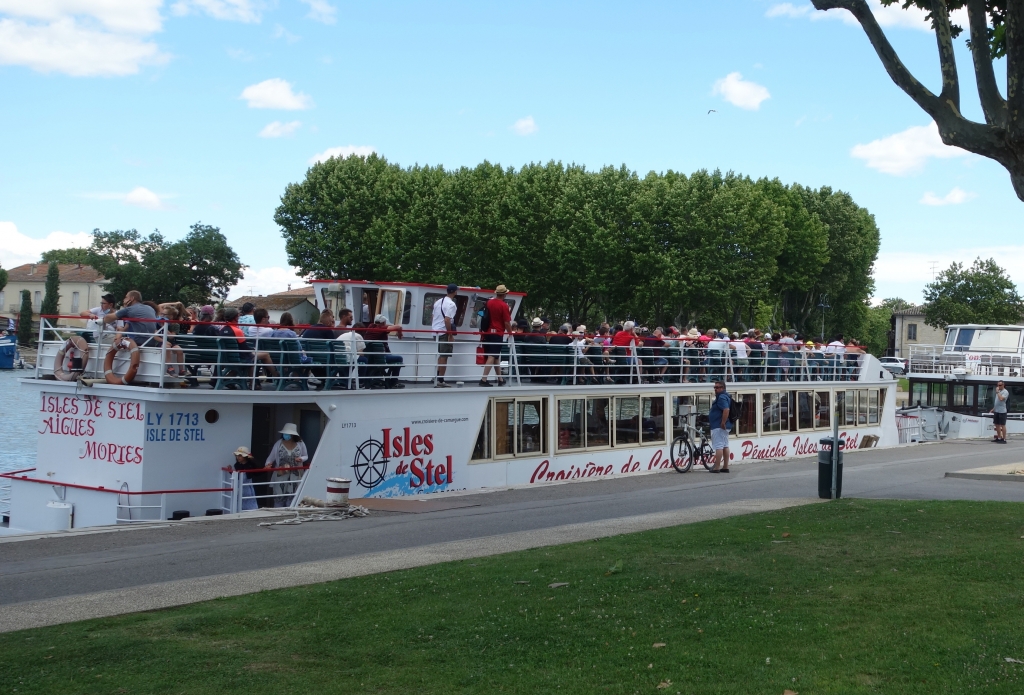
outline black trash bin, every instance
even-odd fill
[[[832,450],[833,442],[832,437],[820,439],[818,455],[818,490],[819,498],[826,499],[831,499],[832,476]],[[841,497],[843,462],[843,453],[844,441],[840,438],[838,456],[838,465],[836,477],[836,499]]]

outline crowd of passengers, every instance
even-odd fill
[[[742,333],[716,329],[645,327],[628,320],[621,324],[604,323],[595,331],[565,323],[555,329],[546,317],[512,320],[500,291],[488,304],[490,326],[481,332],[484,373],[479,385],[492,386],[487,373],[494,369],[497,385],[504,385],[499,364],[502,343],[507,333],[521,355],[554,351],[526,346],[560,346],[559,352],[574,357],[565,366],[531,365],[521,357],[521,375],[537,380],[556,380],[562,383],[616,383],[624,370],[635,366],[644,383],[662,383],[666,381],[707,382],[723,379],[742,381],[848,380],[853,378],[865,347],[840,335],[827,343],[801,337],[795,329],[774,334],[754,328]],[[312,341],[350,341],[350,349],[368,376],[365,388],[404,388],[399,378],[404,358],[390,350],[389,337],[403,338],[402,325],[393,324],[381,313],[371,323],[355,322],[352,310],[321,311],[317,323],[300,329],[289,312],[283,313],[276,324],[271,325],[267,309],[248,302],[239,307],[185,306],[180,303],[145,302],[137,291],[127,292],[120,310],[115,308],[113,295],[104,295],[100,306],[83,313],[83,317],[117,325],[118,330],[141,346],[163,347],[163,328],[166,324],[168,374],[196,385],[197,365],[186,365],[183,349],[177,344],[177,335],[235,338],[242,363],[251,364],[251,375],[281,376],[271,353],[259,349],[258,338],[301,339],[299,360],[312,387],[321,386],[326,370],[308,352]],[[449,285],[447,296],[436,301],[432,327],[438,341],[438,367],[434,385],[444,388],[447,361],[452,352],[456,285]]]

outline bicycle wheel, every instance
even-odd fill
[[[688,472],[692,468],[693,462],[693,454],[691,445],[687,437],[681,436],[676,437],[672,442],[670,450],[671,461],[673,466],[677,472],[682,473]]]
[[[713,468],[715,458],[713,449],[710,440],[703,435],[701,435],[700,439],[695,449],[695,458],[703,465],[705,469],[710,470]]]

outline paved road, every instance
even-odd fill
[[[0,543],[0,606],[180,580],[358,556],[383,551],[398,551],[453,541],[464,541],[579,524],[685,510],[736,502],[816,496],[817,468],[813,458],[736,465],[730,475],[711,475],[701,470],[682,475],[671,472],[613,480],[580,482],[529,489],[508,490],[464,497],[480,506],[421,514],[375,513],[369,518],[260,529],[252,519],[190,523],[160,528]],[[1002,446],[983,442],[950,442],[895,449],[849,452],[846,457],[844,497],[1024,501],[1024,482],[992,482],[943,478],[946,471],[1024,461],[1024,440]]]

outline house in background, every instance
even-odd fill
[[[289,312],[297,325],[315,324],[319,317],[319,311],[313,301],[314,295],[312,286],[264,296],[244,296],[225,303],[226,306],[239,308],[247,302],[251,302],[257,307],[262,307],[268,310],[270,323],[278,324],[282,313]]]
[[[96,270],[90,266],[79,264],[59,264],[60,287],[59,314],[64,315],[76,315],[99,305],[107,280]],[[29,290],[32,301],[33,320],[37,320],[45,294],[45,284],[49,266],[45,263],[21,265],[8,270],[8,283],[0,292],[0,311],[6,317],[16,318],[20,315],[22,290]]]
[[[910,345],[944,345],[946,331],[927,325],[924,320],[924,306],[914,306],[909,308],[893,312],[889,334],[889,345],[886,355],[905,359],[910,357]]]

